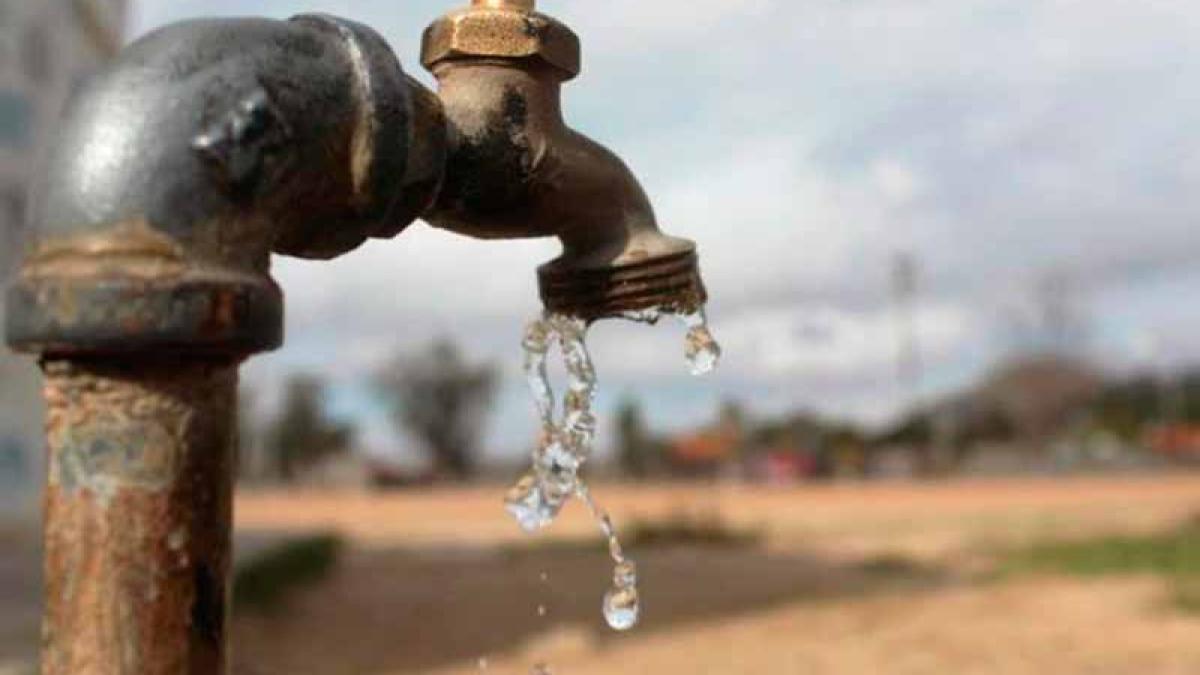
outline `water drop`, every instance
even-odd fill
[[[535,321],[528,326],[523,343],[525,354],[524,368],[528,384],[533,394],[536,405],[545,428],[553,425],[553,392],[550,386],[546,362],[551,339],[549,325],[543,321]]]
[[[716,369],[722,354],[722,350],[710,331],[705,313],[701,310],[691,314],[680,315],[681,319],[688,328],[685,340],[685,355],[689,364],[692,374],[698,376],[710,374]]]
[[[640,618],[636,565],[626,558],[609,514],[595,502],[580,474],[591,455],[598,425],[592,410],[595,402],[597,385],[596,372],[586,345],[588,323],[578,318],[547,314],[528,325],[522,344],[525,351],[525,373],[542,422],[543,432],[533,453],[533,468],[506,494],[506,507],[524,531],[535,532],[551,524],[568,500],[574,495],[584,502],[607,540],[610,556],[614,563],[614,586],[604,598],[604,617],[615,630],[630,630]],[[710,373],[716,366],[722,351],[710,332],[703,310],[687,313],[658,307],[622,315],[629,320],[652,324],[669,314],[679,317],[688,328],[685,351],[693,374]],[[561,418],[557,415],[555,395],[549,381],[547,364],[550,348],[557,344],[568,377],[561,403]],[[535,675],[546,675],[550,670],[541,664],[534,669]],[[539,616],[545,616],[545,606],[538,606]]]
[[[555,438],[547,440],[540,453],[539,463],[546,471],[559,473],[568,472],[573,473],[578,471],[582,464],[582,458],[570,451],[563,442]]]
[[[635,322],[651,325],[656,325],[663,315],[663,311],[659,308],[650,308],[643,310],[638,310],[626,312],[620,316],[622,318]]]
[[[551,523],[561,509],[562,501],[553,499],[552,494],[547,491],[537,477],[531,474],[525,476],[509,490],[505,500],[506,508],[514,517],[522,529],[530,533],[538,531]]]
[[[612,588],[604,597],[603,608],[604,617],[611,628],[618,631],[626,631],[632,629],[638,622],[640,615],[640,609],[638,593],[635,587]]]
[[[614,585],[618,588],[626,588],[636,586],[637,580],[636,564],[632,561],[627,560],[617,565],[614,571]]]
[[[537,609],[537,613],[539,617],[544,617],[547,615],[548,611],[547,607],[544,605],[538,605]]]
[[[540,581],[543,583],[548,583],[549,579],[549,577],[548,573],[543,571],[540,575]]]
[[[490,668],[489,660],[485,657],[479,658],[477,663],[479,671],[486,671]]]

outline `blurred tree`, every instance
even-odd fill
[[[1010,360],[1022,359],[1030,356],[1072,358],[1084,353],[1089,346],[1092,324],[1087,304],[1086,289],[1065,268],[1050,268],[1037,278],[1030,289],[1004,311]]]
[[[1159,413],[1161,408],[1160,389],[1155,377],[1143,376],[1110,385],[1099,395],[1093,407],[1092,413],[1097,426],[1129,442],[1137,441],[1145,427],[1158,421]]]
[[[1163,400],[1163,388],[1158,376],[1144,375],[1109,384],[1096,400],[1092,413],[1098,426],[1128,441],[1136,441],[1147,427],[1157,424],[1200,424],[1200,372],[1175,374],[1171,393],[1176,400],[1168,406]],[[1164,416],[1164,409],[1173,408],[1171,416]]]
[[[748,417],[745,408],[740,402],[733,400],[727,400],[721,406],[718,416],[718,425],[722,428],[738,438],[740,444],[746,432],[748,424]]]
[[[977,394],[981,403],[997,411],[1031,450],[1046,450],[1048,441],[1086,413],[1102,391],[1103,375],[1087,363],[1069,358],[1050,355],[1024,358],[1005,363],[991,373]]]
[[[644,479],[648,475],[652,457],[653,445],[646,428],[640,403],[633,399],[626,399],[621,404],[616,417],[616,424],[618,451],[618,460],[622,471],[626,476],[637,479]]]
[[[420,354],[399,356],[377,379],[378,388],[391,404],[393,419],[399,429],[406,430],[422,440],[431,456],[435,475],[465,479],[474,475],[479,438],[493,400],[497,376],[494,367],[487,364],[478,366],[465,363],[455,343],[443,338]]]
[[[290,378],[287,384],[283,406],[269,433],[269,449],[276,472],[283,481],[291,482],[303,471],[309,469],[321,461],[345,453],[351,448],[354,434],[353,427],[347,424],[330,421],[325,415],[325,384],[318,378],[306,375],[297,375]]]

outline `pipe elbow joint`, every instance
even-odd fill
[[[71,355],[141,351],[194,352],[240,357],[279,346],[282,340],[282,294],[267,273],[271,252],[325,259],[349,251],[371,237],[393,237],[430,205],[441,183],[447,135],[439,103],[405,74],[385,42],[369,28],[329,16],[303,16],[287,21],[244,19],[191,21],[168,27],[139,40],[75,96],[66,114],[58,142],[33,193],[32,231],[23,267],[7,294],[7,339],[21,351]]]

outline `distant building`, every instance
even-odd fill
[[[1160,457],[1176,462],[1200,463],[1200,425],[1193,424],[1158,425],[1147,431],[1145,441],[1150,450]]]
[[[0,0],[0,278],[7,280],[13,272],[23,246],[28,185],[54,129],[62,105],[76,85],[114,55],[122,44],[127,0]],[[37,372],[28,359],[17,359],[0,348],[0,497],[32,483],[30,479],[37,466],[41,416],[37,391]],[[3,307],[3,297],[0,293],[0,311]]]
[[[667,460],[671,469],[676,475],[696,477],[703,476],[716,476],[725,465],[737,458],[738,437],[719,429],[685,435],[672,439],[668,446]]]
[[[746,477],[753,482],[773,486],[784,486],[791,485],[814,476],[817,470],[817,463],[812,455],[788,445],[781,445],[760,450],[747,462]]]

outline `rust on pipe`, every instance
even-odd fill
[[[45,500],[45,612],[42,660],[43,675],[221,675],[227,672],[226,627],[231,540],[232,466],[236,424],[236,369],[233,363],[145,361],[119,363],[50,361],[45,364],[49,462]]]
[[[381,36],[363,25],[332,17],[311,14],[289,20],[215,19],[183,22],[144,36],[81,88],[68,107],[36,190],[23,266],[7,292],[5,331],[9,346],[39,356],[45,368],[49,465],[45,495],[45,609],[41,669],[45,675],[222,675],[227,672],[226,645],[237,364],[282,342],[283,296],[269,272],[271,252],[322,259],[348,252],[369,238],[396,236],[433,202],[444,174],[447,131],[439,100],[408,77]]]
[[[41,357],[46,375],[49,465],[45,498],[46,605],[42,666],[44,675],[221,675],[227,671],[226,640],[237,363],[282,344],[283,296],[269,272],[272,253],[324,260],[349,252],[370,238],[394,237],[418,218],[460,234],[490,239],[556,236],[564,255],[538,269],[546,309],[592,320],[649,308],[693,310],[706,299],[693,242],[662,234],[645,191],[622,159],[565,124],[560,87],[581,72],[580,39],[568,26],[535,10],[535,0],[471,0],[471,5],[437,20],[425,33],[421,58],[440,83],[436,95],[408,76],[382,37],[366,26],[331,16],[307,15],[288,20],[214,19],[178,23],[139,39],[73,97],[30,208],[31,232],[21,272],[7,290],[5,339],[12,348]]]
[[[694,243],[661,232],[650,200],[632,170],[613,152],[567,125],[561,103],[562,85],[580,74],[582,53],[579,37],[566,24],[534,10],[533,3],[510,0],[474,0],[470,6],[444,15],[428,28],[423,38],[422,63],[434,74],[453,141],[448,153],[445,179],[434,206],[423,217],[436,227],[488,240],[556,236],[562,244],[564,254],[538,269],[540,297],[548,310],[589,320],[621,316],[652,308],[683,313],[696,312],[707,299]]]

